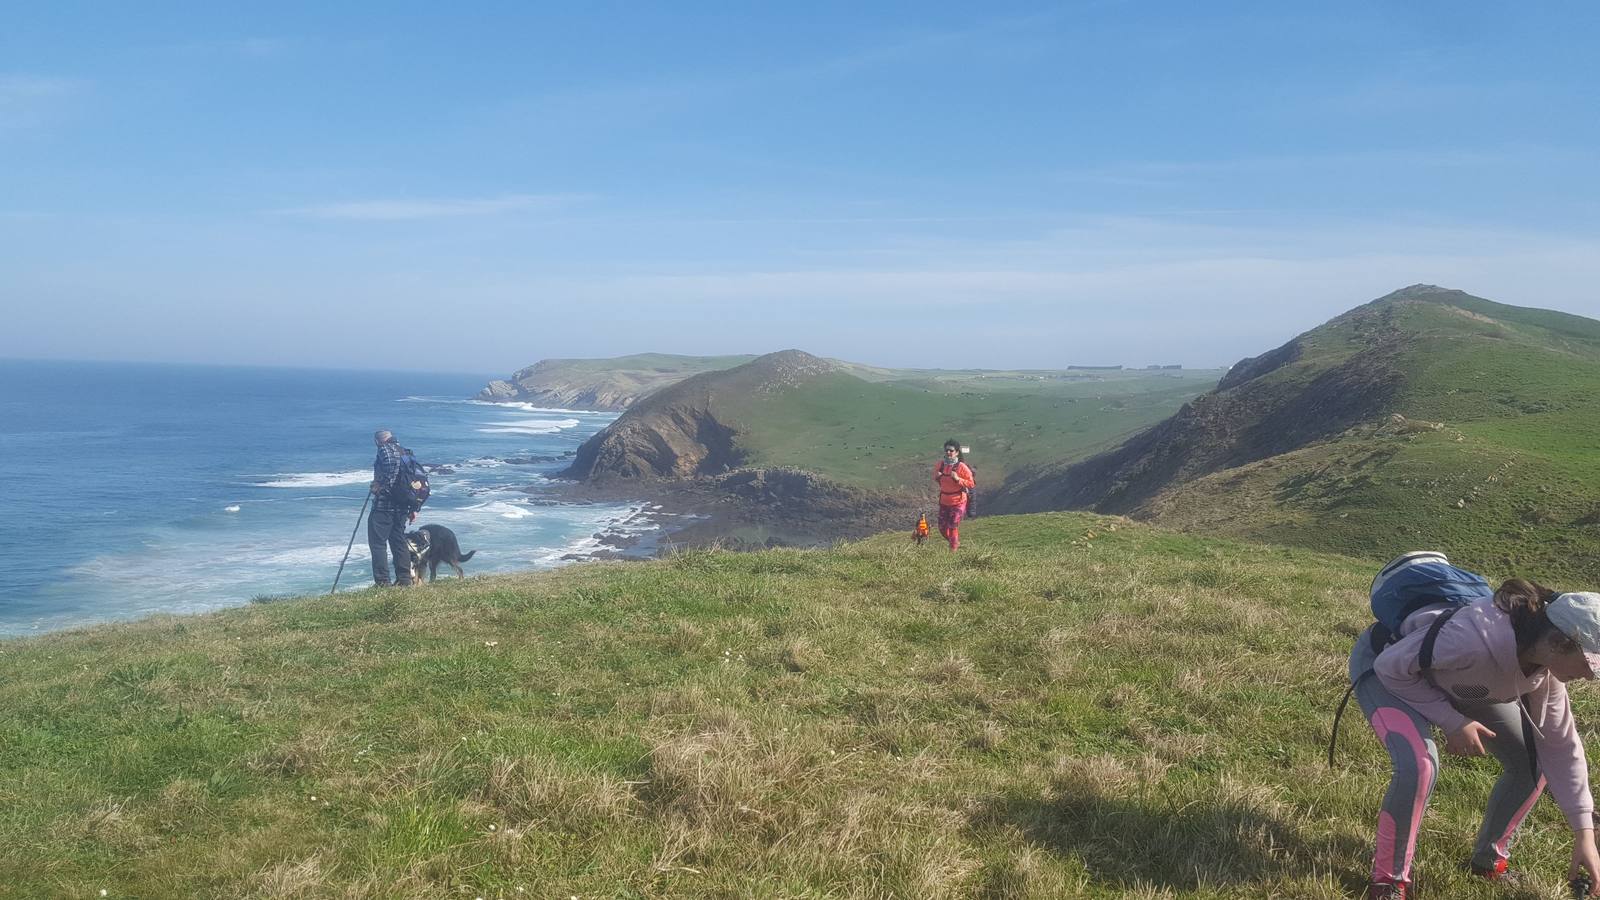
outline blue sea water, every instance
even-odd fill
[[[328,592],[359,514],[371,474],[374,429],[388,428],[425,463],[451,467],[431,477],[432,497],[416,524],[443,523],[458,533],[463,549],[479,551],[466,567],[471,574],[551,567],[599,548],[595,533],[651,529],[643,504],[569,505],[539,496],[539,486],[568,463],[561,458],[615,418],[614,414],[471,401],[488,376],[145,364],[0,360],[0,603],[0,635],[16,635],[163,612],[194,612],[241,604],[262,596]],[[340,582],[340,592],[372,584],[363,521]]]

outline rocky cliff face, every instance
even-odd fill
[[[1265,354],[1239,361],[1212,391],[1186,404],[1178,413],[1113,450],[1080,462],[1014,476],[992,501],[992,511],[1012,513],[1083,507],[1106,513],[1139,514],[1150,500],[1173,485],[1287,452],[1341,433],[1355,424],[1387,415],[1407,380],[1397,360],[1405,338],[1391,327],[1393,304],[1413,299],[1412,288],[1352,311]]]
[[[491,380],[475,398],[492,402],[525,402],[557,408],[623,411],[643,397],[700,373],[719,370],[749,361],[752,357],[686,357],[657,354],[648,354],[604,360],[547,359],[518,371],[507,380]]]
[[[717,475],[739,467],[746,461],[738,445],[738,428],[718,398],[733,396],[745,397],[782,390],[811,377],[836,370],[837,365],[794,349],[762,356],[749,363],[724,371],[699,374],[660,390],[638,402],[609,427],[586,442],[578,451],[573,464],[564,474],[580,480],[600,482],[622,479],[672,478]]]
[[[615,423],[580,447],[573,464],[564,474],[582,480],[604,481],[618,479],[672,478],[719,474],[739,465],[742,460],[734,445],[735,430],[719,420],[704,404],[690,403]]]

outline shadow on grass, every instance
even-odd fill
[[[1081,862],[1090,877],[1104,887],[1130,891],[1152,886],[1180,892],[1258,886],[1333,872],[1348,892],[1358,892],[1365,886],[1366,868],[1351,869],[1349,860],[1366,860],[1371,847],[1348,836],[1320,833],[1309,837],[1303,825],[1284,820],[1247,796],[1180,797],[1153,791],[1125,799],[1080,784],[1046,797],[1009,796],[996,799],[973,818],[974,827],[1016,827],[1034,845]]]

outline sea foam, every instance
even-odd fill
[[[268,476],[271,480],[257,483],[260,487],[283,488],[321,488],[370,482],[373,474],[369,469],[343,472],[297,473],[280,473]]]
[[[588,410],[552,407],[542,407],[523,401],[496,401],[468,400],[463,402],[474,405],[491,406],[533,413],[551,413],[574,414],[590,416],[613,416],[616,414],[597,410]]]
[[[477,428],[478,433],[498,434],[549,435],[580,426],[579,419],[535,419],[484,423],[487,427]]]

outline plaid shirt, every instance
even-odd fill
[[[402,448],[397,441],[389,441],[379,446],[374,465],[374,480],[381,486],[378,496],[380,501],[387,499],[400,473]]]

